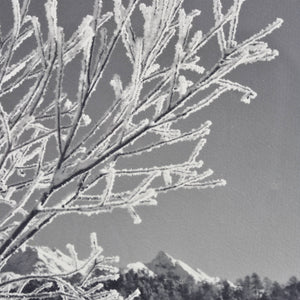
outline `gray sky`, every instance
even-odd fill
[[[117,210],[110,214],[91,217],[75,216],[61,217],[37,236],[36,241],[41,244],[63,248],[67,242],[75,243],[83,257],[88,249],[88,233],[97,230],[100,242],[107,255],[119,255],[123,265],[135,261],[149,262],[159,250],[164,250],[174,257],[182,260],[194,267],[198,267],[209,274],[233,280],[255,271],[260,275],[284,282],[292,275],[300,276],[300,136],[298,132],[300,127],[299,75],[300,69],[300,2],[296,0],[247,0],[243,7],[239,24],[238,39],[243,40],[280,16],[285,20],[284,26],[266,39],[272,48],[279,49],[280,55],[275,61],[248,65],[233,72],[230,77],[253,88],[259,95],[249,106],[239,101],[240,95],[233,93],[226,95],[192,120],[202,122],[209,119],[213,122],[212,130],[201,156],[207,166],[215,170],[215,178],[225,178],[228,183],[226,187],[200,191],[181,191],[161,196],[158,207],[142,207],[138,209],[143,221],[141,225],[133,225],[132,220],[125,211]],[[82,0],[59,0],[61,23],[68,32],[78,25],[82,16],[92,11],[92,1]],[[186,0],[187,11],[195,7],[203,11],[197,25],[206,31],[212,23],[211,0]],[[10,17],[8,13],[10,9],[9,0],[1,0],[0,7],[1,23]],[[32,0],[36,5],[33,12],[38,15],[43,15],[43,1]],[[185,149],[179,147],[177,155],[183,155]],[[123,62],[116,60],[113,64],[122,66]],[[203,55],[213,52],[209,47]],[[72,87],[72,78],[69,78],[69,87]],[[102,96],[109,92],[99,91]]]

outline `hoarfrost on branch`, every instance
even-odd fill
[[[213,123],[206,120],[191,129],[183,129],[180,122],[210,105],[228,91],[240,92],[242,102],[248,103],[257,96],[251,88],[229,80],[226,75],[240,65],[274,59],[279,53],[269,48],[263,38],[282,25],[282,20],[278,19],[244,41],[237,41],[236,36],[239,14],[244,0],[233,0],[230,8],[225,12],[221,0],[212,0],[215,25],[206,33],[193,27],[194,18],[202,18],[199,9],[187,13],[183,7],[183,0],[155,0],[146,3],[136,0],[130,0],[126,8],[120,0],[114,0],[111,11],[106,11],[101,0],[95,0],[93,11],[83,19],[75,32],[67,40],[57,18],[58,0],[47,0],[45,4],[47,34],[42,33],[43,27],[38,18],[29,14],[30,0],[11,0],[13,15],[13,27],[0,39],[0,92],[1,102],[17,90],[24,91],[23,96],[18,98],[13,108],[9,109],[0,103],[0,204],[8,212],[0,217],[0,268],[4,267],[10,257],[59,215],[73,213],[90,215],[110,212],[116,208],[125,208],[136,224],[142,222],[136,208],[142,205],[156,205],[160,194],[179,189],[202,189],[225,185],[225,180],[212,178],[213,171],[205,166],[200,157]],[[87,276],[76,288],[67,282],[70,274],[29,275],[0,282],[0,298],[45,298],[60,296],[65,299],[121,299],[116,291],[104,292],[102,282],[91,283],[87,272],[83,272]],[[114,96],[105,112],[90,114],[95,101],[108,102],[97,90],[114,53],[121,46],[126,52],[126,56],[132,67],[131,76],[128,84],[118,72],[109,79]],[[175,162],[136,168],[121,167],[128,160],[183,143],[193,145],[193,149],[188,157]],[[82,60],[76,96],[69,97],[65,88],[65,71],[77,59]],[[74,246],[67,246],[74,263],[74,273],[89,266],[88,262],[92,260],[94,266],[107,261],[101,256],[94,233],[91,237],[93,251],[84,268],[80,266]],[[219,58],[214,65],[206,70],[202,64],[201,49],[216,36]],[[28,40],[34,41],[31,52],[16,60],[16,51]],[[32,279],[41,281],[41,286],[28,295],[21,290]],[[136,184],[134,188],[120,190],[116,183],[130,176]],[[134,14],[140,14],[143,18],[143,32],[138,34],[133,21]],[[162,65],[160,57],[166,50],[173,54],[171,65]],[[114,268],[105,267],[107,274],[103,281],[117,276]],[[18,281],[17,292],[9,292]],[[54,92],[49,88],[53,79],[55,83]],[[49,287],[56,285],[53,292],[48,292]],[[128,299],[138,296],[137,292]]]

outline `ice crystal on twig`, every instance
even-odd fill
[[[182,0],[127,1],[127,6],[120,0],[114,0],[112,11],[104,11],[102,0],[95,0],[93,10],[84,18],[69,39],[65,38],[63,30],[58,24],[58,0],[47,0],[45,4],[46,28],[43,27],[38,17],[30,15],[30,0],[12,0],[13,24],[6,36],[0,36],[0,97],[8,96],[17,89],[25,92],[12,109],[7,111],[0,103],[0,207],[5,206],[8,212],[0,217],[0,268],[4,267],[11,256],[58,216],[63,214],[74,213],[89,215],[105,213],[120,207],[127,210],[135,223],[142,222],[137,210],[143,205],[156,205],[160,194],[179,189],[203,189],[226,185],[225,180],[212,178],[213,171],[205,166],[200,153],[206,143],[212,123],[204,120],[193,128],[183,128],[180,122],[210,105],[228,91],[235,91],[241,94],[241,102],[248,103],[257,96],[251,88],[228,79],[227,75],[240,65],[274,59],[279,53],[262,40],[283,23],[278,19],[244,41],[238,41],[236,35],[240,11],[245,0],[234,0],[228,10],[224,11],[221,0],[212,0],[212,11],[215,23],[206,34],[193,26],[200,13],[199,9],[188,13],[184,8]],[[60,275],[51,276],[37,289],[26,295],[20,287],[32,280],[41,280],[41,277],[14,278],[0,284],[0,296],[6,298],[51,298],[59,296],[70,299],[94,299],[95,292],[102,299],[118,299],[118,292],[104,292],[102,281],[117,276],[114,268],[105,267],[109,274],[96,283],[86,274],[80,285],[74,288]],[[105,93],[98,93],[97,89],[114,54],[116,48],[123,48],[132,67],[126,79],[114,69],[115,74],[108,80],[115,98],[104,101]],[[141,155],[156,154],[164,155],[179,144],[191,144],[193,148],[186,156],[162,163],[145,159],[145,166],[138,168],[126,168],[123,163]],[[65,69],[79,58],[81,63],[75,99],[66,94],[65,83]],[[202,64],[205,59],[200,50],[215,36],[220,56],[213,67],[205,69]],[[94,233],[92,237],[92,262],[98,266],[105,262]],[[69,244],[68,249],[73,260],[75,270],[90,270],[91,263],[81,268],[74,246]],[[29,39],[33,40],[31,51],[22,57],[15,52]],[[109,105],[98,111],[93,110],[93,95]],[[6,287],[20,283],[18,292],[8,293]],[[161,55],[166,52],[173,56],[171,62],[162,62]],[[134,187],[117,184],[131,176]],[[138,13],[143,21],[143,27],[139,30],[134,19]],[[56,282],[56,290],[50,293],[48,289],[53,289],[50,278]],[[55,82],[54,93],[50,90],[51,82]],[[138,296],[137,292],[127,299]]]

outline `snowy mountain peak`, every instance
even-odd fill
[[[126,268],[124,270],[125,273],[129,272],[131,270],[135,273],[143,273],[149,276],[150,277],[155,277],[156,275],[144,264],[140,262],[135,262],[137,263],[132,263],[128,264]]]
[[[2,272],[8,276],[12,273],[23,275],[28,274],[55,274],[68,273],[74,270],[74,267],[72,258],[57,249],[51,249],[47,247],[35,247],[27,246],[27,247],[16,252],[9,260]],[[141,262],[132,263],[128,264],[126,268],[122,270],[123,275],[127,273],[131,270],[135,273],[141,276],[151,277],[153,278],[161,275],[181,281],[186,282],[192,280],[196,285],[205,282],[215,285],[219,285],[222,281],[217,277],[211,277],[199,269],[195,270],[185,263],[180,260],[174,258],[170,255],[163,251],[160,251],[154,259],[149,263],[145,264]],[[235,285],[228,281],[227,281],[231,287],[235,288]],[[80,265],[85,263],[83,261],[79,261]]]
[[[47,247],[35,247],[28,246],[24,249],[21,249],[17,252],[11,257],[2,272],[13,272],[17,274],[30,274],[35,273],[44,274],[48,273],[53,274],[65,273],[69,272],[74,269],[72,258],[70,256],[66,255],[57,249],[51,249]]]
[[[175,266],[175,265],[177,261],[177,260],[172,257],[172,256],[167,253],[163,251],[159,251],[157,255],[152,262],[157,261],[161,263],[169,263]]]
[[[150,263],[146,264],[148,268],[158,275],[162,274],[177,277],[180,279],[185,281],[191,278],[195,281],[195,283],[207,282],[212,284],[216,284],[220,282],[220,278],[216,277],[211,277],[199,269],[195,270],[185,263],[179,260],[175,259],[171,256],[163,251],[160,251],[154,259]]]

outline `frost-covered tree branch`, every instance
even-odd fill
[[[7,299],[31,299],[35,298],[42,299],[101,299],[123,299],[116,290],[105,290],[104,283],[109,280],[115,280],[119,278],[118,269],[110,265],[118,261],[118,257],[105,257],[102,255],[102,248],[98,246],[96,235],[92,232],[91,237],[91,252],[89,258],[83,261],[79,260],[75,249],[73,245],[67,243],[67,250],[68,248],[74,269],[69,272],[56,274],[33,274],[13,276],[9,278],[1,278],[0,287],[0,297]],[[138,292],[135,292],[126,300],[133,299],[134,296],[138,296]],[[98,273],[102,275],[96,275]],[[10,292],[5,292],[5,290]]]
[[[11,109],[0,102],[0,204],[8,212],[0,216],[0,268],[4,267],[10,257],[60,214],[75,213],[90,215],[110,212],[115,208],[125,208],[136,224],[142,222],[135,208],[142,205],[156,205],[160,194],[179,189],[202,189],[225,185],[225,180],[212,178],[213,171],[205,167],[200,157],[212,124],[206,120],[192,128],[187,129],[182,126],[182,121],[210,105],[228,91],[238,91],[241,95],[241,102],[248,103],[257,96],[254,90],[226,77],[231,71],[241,65],[274,59],[279,53],[269,48],[263,38],[282,25],[282,20],[278,19],[244,41],[238,41],[236,35],[240,11],[245,0],[233,0],[230,8],[225,12],[221,0],[212,0],[212,13],[215,23],[207,33],[192,27],[194,20],[200,15],[200,11],[185,12],[182,0],[154,0],[150,2],[131,0],[125,7],[120,0],[114,0],[111,11],[104,10],[102,0],[95,0],[93,11],[83,19],[75,32],[67,39],[57,17],[57,0],[45,0],[45,14],[48,26],[43,26],[38,17],[30,15],[30,0],[23,1],[11,0],[13,15],[13,25],[6,35],[1,36],[0,51],[0,96],[2,100],[16,91],[24,92]],[[194,148],[185,159],[158,164],[154,162],[143,168],[125,168],[123,163],[140,155],[165,151],[180,144],[191,144]],[[117,73],[110,78],[110,87],[114,94],[114,99],[104,99],[99,90],[116,49],[124,49],[126,56],[132,66],[129,83]],[[81,62],[76,96],[69,96],[65,91],[65,72],[79,58]],[[213,67],[205,69],[201,63],[204,59],[201,49],[216,36],[219,58]],[[34,45],[29,53],[20,58],[15,52],[29,39]],[[104,103],[110,102],[109,108],[98,113],[92,113],[95,99]],[[130,177],[136,186],[121,191],[116,184]],[[132,21],[135,14],[141,14],[143,21],[143,31],[139,32]],[[171,65],[163,64],[160,59],[165,50],[173,54]],[[64,286],[59,295],[71,299],[74,292]],[[43,286],[36,293],[26,297],[43,297]],[[15,294],[11,297],[7,293],[7,298],[22,298]],[[30,278],[19,279],[25,284]],[[45,284],[53,281],[51,276]],[[55,279],[63,277],[55,275]]]

